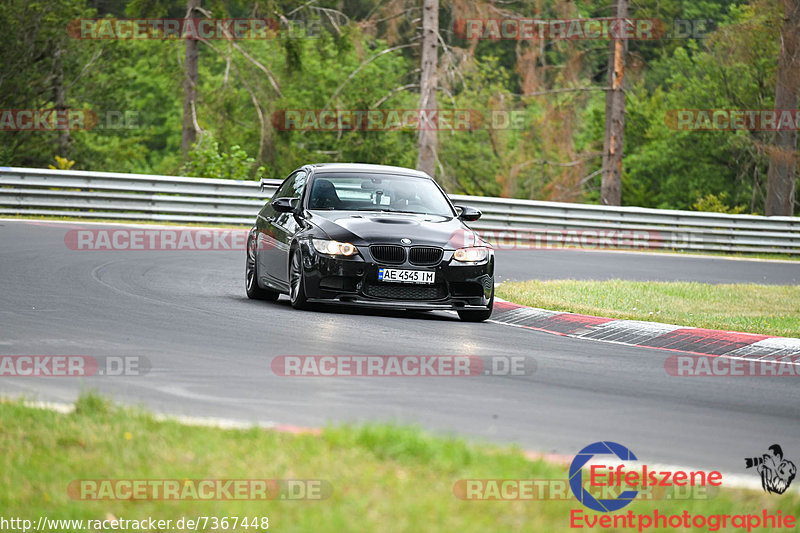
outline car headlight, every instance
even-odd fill
[[[484,261],[488,258],[489,250],[485,247],[468,247],[466,248],[460,248],[455,251],[453,257],[455,261],[467,263],[479,263]]]
[[[334,255],[351,256],[357,254],[357,248],[353,245],[349,243],[344,243],[333,240],[316,239],[312,239],[312,243],[314,248],[318,253],[330,255]]]

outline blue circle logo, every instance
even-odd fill
[[[616,499],[598,499],[593,496],[583,487],[582,472],[582,467],[597,454],[614,455],[622,461],[638,460],[635,454],[620,444],[608,441],[599,441],[591,444],[583,448],[574,458],[569,468],[569,479],[571,491],[578,501],[592,510],[603,512],[611,512],[616,511],[628,505],[637,495],[639,491],[624,491]]]

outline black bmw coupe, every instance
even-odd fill
[[[302,309],[313,303],[336,303],[370,307],[415,310],[455,310],[463,321],[483,321],[491,316],[494,298],[494,254],[492,248],[463,223],[481,217],[480,211],[466,206],[454,206],[439,185],[424,172],[398,167],[361,164],[318,164],[305,166],[289,174],[272,198],[260,211],[248,237],[246,269],[246,291],[249,298],[276,300],[280,294],[288,294],[293,308]]]

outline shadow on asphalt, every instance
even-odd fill
[[[412,311],[392,310],[360,307],[344,304],[315,304],[307,310],[300,311],[292,309],[289,300],[284,295],[277,302],[266,301],[258,301],[252,300],[253,304],[268,306],[274,306],[289,310],[298,313],[311,313],[366,316],[374,316],[396,318],[454,322],[460,322],[459,318],[455,315],[439,311]],[[245,297],[236,297],[232,299],[243,301],[251,301]]]

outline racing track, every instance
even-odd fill
[[[68,250],[63,239],[69,226],[53,223],[0,220],[0,354],[140,355],[148,357],[155,368],[146,376],[119,378],[0,378],[0,395],[24,395],[43,400],[72,401],[82,389],[93,388],[127,404],[142,404],[159,412],[311,426],[347,421],[398,421],[476,439],[518,443],[524,448],[572,455],[591,441],[612,440],[628,446],[642,459],[743,474],[742,458],[760,454],[775,441],[796,450],[800,437],[800,390],[792,378],[679,378],[667,376],[662,365],[669,352],[567,338],[490,323],[466,325],[447,313],[402,314],[333,310],[301,312],[291,310],[285,297],[276,303],[247,301],[243,287],[244,251],[94,252]],[[498,279],[579,277],[800,283],[800,264],[616,253],[542,250],[499,252]],[[456,354],[522,356],[534,358],[539,370],[532,376],[515,377],[429,378],[291,378],[274,376],[269,367],[273,356],[311,354]]]

